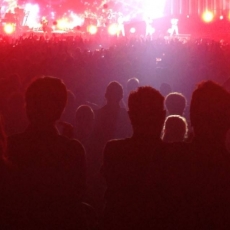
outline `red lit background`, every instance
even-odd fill
[[[26,26],[33,30],[41,30],[41,18],[46,17],[49,22],[49,26],[53,30],[70,30],[74,28],[81,28],[85,27],[83,31],[92,31],[88,28],[91,24],[95,26],[101,26],[101,20],[107,26],[111,26],[111,24],[117,23],[118,14],[121,13],[123,15],[124,23],[126,24],[143,21],[147,18],[151,18],[154,31],[161,33],[166,33],[170,26],[170,18],[176,18],[180,19],[178,25],[180,34],[196,34],[205,33],[203,24],[205,24],[207,30],[213,30],[213,27],[221,33],[229,27],[230,17],[230,0],[85,0],[33,0],[29,1],[21,0],[4,0],[1,5],[1,14],[2,22],[8,22],[5,18],[6,13],[10,11],[10,12],[14,13],[15,8],[18,7],[23,10],[24,14],[22,19],[21,25]],[[108,11],[113,16],[109,23],[105,22],[108,16]],[[106,31],[111,31],[111,33],[116,34],[112,27],[106,29]],[[16,26],[13,31],[17,30],[17,26]]]

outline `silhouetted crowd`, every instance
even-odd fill
[[[217,230],[230,229],[230,77],[230,44],[201,39],[186,41],[158,39],[122,38],[115,39],[109,48],[97,47],[97,41],[85,40],[79,37],[54,37],[48,40],[43,37],[31,36],[12,40],[4,38],[0,41],[0,167],[0,229],[71,230],[142,230],[213,229]]]

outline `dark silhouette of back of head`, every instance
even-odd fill
[[[87,105],[82,105],[77,108],[75,117],[76,133],[76,138],[79,140],[84,144],[84,142],[92,133],[94,123],[95,115],[91,107]]]
[[[66,105],[67,99],[67,91],[65,86],[61,80],[56,78],[48,77],[43,77],[38,79],[31,83],[26,92],[25,98],[26,102],[26,109],[27,115],[31,123],[45,124],[52,123],[59,119]]]
[[[166,109],[167,110],[169,115],[178,115],[183,116],[184,111],[186,106],[186,99],[183,94],[177,92],[173,92],[173,93],[168,94],[165,99],[165,103]]]
[[[128,111],[131,122],[133,127],[134,135],[150,136],[155,137],[160,137],[161,132],[163,125],[165,117],[164,102],[164,98],[158,91],[153,88],[149,86],[140,87],[135,91],[131,92],[129,97],[128,104],[129,111]]]
[[[164,124],[163,132],[163,136],[162,138],[164,142],[170,142],[168,143],[175,142],[183,142],[187,134],[188,130],[186,119],[184,117],[177,115],[171,115],[167,117]]]
[[[107,100],[107,104],[112,104],[114,105],[119,104],[119,103],[123,97],[123,88],[121,84],[115,81],[109,83],[106,89],[105,97]]]
[[[126,88],[127,86],[127,92],[129,93],[134,90],[136,90],[139,86],[139,80],[136,78],[130,78],[127,82]]]
[[[193,92],[190,109],[190,114],[191,124],[194,130],[195,136],[207,138],[209,137],[216,140],[223,139],[226,133],[230,126],[230,95],[224,88],[217,84],[211,81],[207,81],[202,83],[198,85],[197,89]]]

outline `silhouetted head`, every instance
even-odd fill
[[[133,128],[134,132],[144,135],[149,136],[160,137],[165,117],[164,102],[164,98],[158,91],[153,88],[149,86],[139,87],[137,90],[130,93],[128,101],[129,115]]]
[[[171,115],[166,118],[163,129],[163,138],[162,136],[163,141],[168,142],[182,142],[185,138],[187,134],[188,130],[188,126],[185,118],[181,116],[177,115]]]
[[[134,90],[136,90],[139,86],[139,80],[136,78],[130,78],[127,82],[126,88],[127,86],[127,92],[129,93]]]
[[[27,115],[31,123],[45,124],[52,123],[59,119],[66,105],[67,99],[67,92],[66,87],[62,81],[58,78],[46,77],[41,78],[37,79],[30,84],[26,92],[25,98],[26,102],[26,107]]]
[[[105,98],[106,98],[108,103],[117,104],[120,102],[123,97],[123,88],[121,84],[115,81],[109,83],[106,89]]]
[[[198,85],[197,89],[193,92],[190,109],[190,114],[191,124],[194,130],[195,136],[207,138],[223,139],[227,131],[230,127],[230,95],[224,88],[217,84],[211,81],[207,81]]]
[[[76,111],[75,121],[77,126],[86,126],[90,124],[88,123],[92,123],[94,121],[95,115],[91,107],[87,105],[82,105],[78,107]]]
[[[176,92],[172,92],[174,93],[170,93],[166,96],[165,101],[166,110],[167,110],[169,115],[178,115],[182,116],[184,112],[186,105],[186,99],[184,95],[180,93]]]

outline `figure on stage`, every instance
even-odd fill
[[[124,20],[123,16],[121,12],[118,13],[117,23],[118,27],[117,31],[117,35],[118,37],[121,36],[125,36]]]
[[[171,27],[169,31],[170,35],[171,36],[175,35],[173,34],[178,35],[179,34],[178,29],[178,21],[180,21],[176,18],[172,18],[171,21]]]
[[[47,32],[48,32],[48,20],[44,15],[41,19],[41,21],[42,29],[44,33]]]
[[[152,38],[153,35],[155,31],[154,27],[152,26],[153,20],[151,17],[146,17],[145,21],[146,25],[146,36]]]

